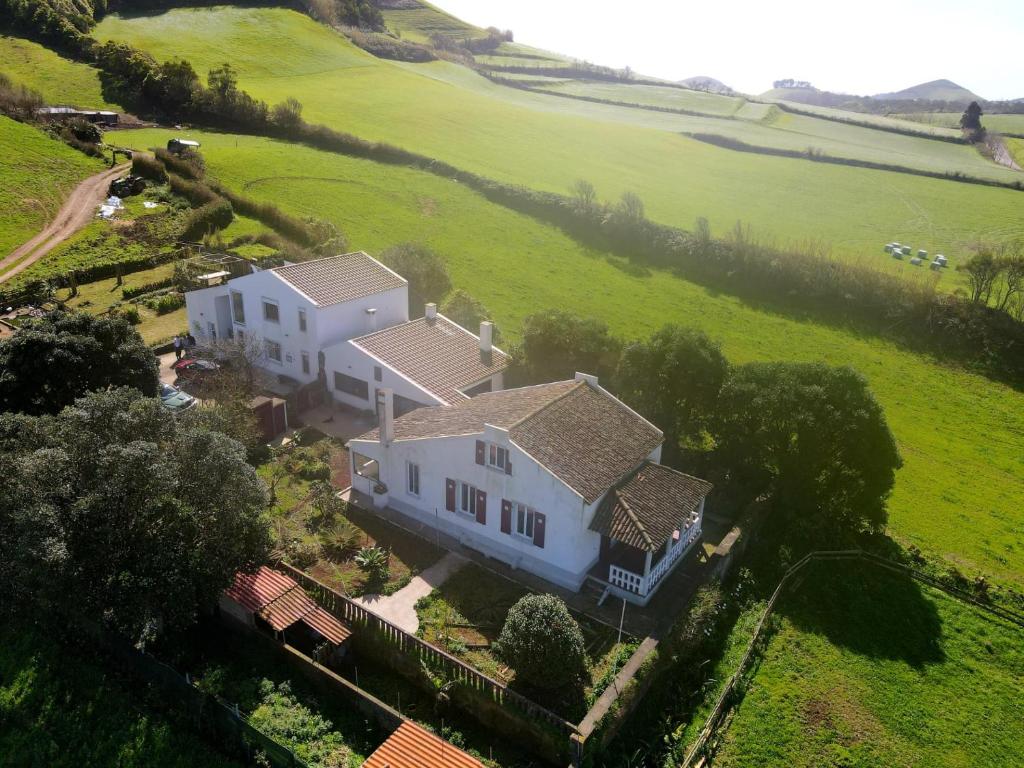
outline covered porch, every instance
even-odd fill
[[[606,586],[605,595],[613,593],[639,605],[646,605],[661,583],[701,538],[705,496],[713,487],[707,482],[654,463],[646,463],[626,481],[609,491],[596,514],[590,528],[601,535],[600,557],[587,576]]]

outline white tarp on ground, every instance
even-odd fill
[[[123,209],[124,205],[122,199],[116,196],[109,196],[105,203],[100,205],[98,216],[104,219],[109,219],[113,218],[117,210]]]

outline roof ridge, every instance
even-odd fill
[[[361,250],[320,257],[319,258],[279,265],[275,267],[271,267],[268,271],[276,272],[280,270],[288,268],[313,264],[327,260],[341,258],[347,256],[351,256],[362,255],[372,259],[365,251]]]
[[[615,490],[616,497],[626,512],[628,516],[637,528],[644,540],[649,546],[653,547],[654,543],[645,527],[628,502],[621,488],[616,487]]]
[[[580,385],[588,386],[586,380],[573,381],[574,386],[570,387],[564,392],[533,409],[508,427],[509,432],[519,426],[527,420],[535,416],[579,389]],[[550,382],[549,384],[555,384],[563,382]]]

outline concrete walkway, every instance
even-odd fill
[[[368,610],[411,634],[415,634],[419,623],[414,605],[422,598],[428,595],[468,562],[466,558],[451,551],[440,560],[413,578],[409,584],[390,596],[367,595],[353,600]]]

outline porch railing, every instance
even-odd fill
[[[612,585],[641,596],[645,596],[650,593],[661,579],[667,574],[678,559],[685,553],[701,534],[701,523],[699,519],[693,524],[687,528],[679,542],[644,575],[638,574],[613,564],[609,566],[608,581]]]

